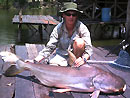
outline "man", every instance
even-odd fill
[[[39,52],[39,55],[33,60],[39,62],[44,59],[49,57],[49,64],[64,66],[67,66],[68,64],[67,59],[68,61],[68,54],[67,50],[71,50],[73,52],[77,59],[75,61],[75,66],[81,66],[79,65],[84,64],[84,58],[87,59],[89,59],[92,54],[92,46],[91,42],[90,33],[88,29],[82,22],[78,20],[78,15],[82,13],[82,11],[79,11],[77,7],[77,4],[72,2],[65,2],[63,6],[60,11],[60,13],[63,19],[62,22],[57,25],[54,29],[50,36],[50,39],[46,46],[43,50]],[[54,50],[56,50],[56,52],[51,55]]]

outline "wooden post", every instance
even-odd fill
[[[130,42],[130,28],[129,29],[130,25],[130,0],[128,0],[127,10],[127,14],[126,25],[126,30],[127,30],[126,34],[125,38],[126,36],[126,39],[129,39],[128,42]]]
[[[93,7],[92,18],[93,20],[95,17],[95,11],[96,9],[95,2],[93,2]]]
[[[21,40],[21,35],[22,23],[21,25],[22,21],[22,9],[20,9],[19,14],[19,18],[18,31],[18,42],[22,41]]]
[[[42,41],[43,40],[42,36],[43,38],[42,29],[42,25],[39,25],[38,28],[40,36],[40,40]]]
[[[18,42],[22,41],[21,40],[21,34],[22,28],[22,24],[18,24]]]
[[[20,9],[19,14],[19,23],[22,23],[22,9]]]
[[[115,0],[114,5],[114,18],[116,18],[117,11],[116,7],[117,9],[117,0]]]

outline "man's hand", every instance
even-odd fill
[[[34,60],[34,61],[39,62],[40,62],[45,58],[41,55],[38,55]]]
[[[44,59],[44,57],[40,55],[39,55],[33,60],[28,60],[30,59],[25,60],[25,62],[29,62],[34,63],[39,62]]]
[[[87,54],[86,54],[81,57],[83,58],[80,57],[75,60],[75,67],[78,67],[85,63],[84,58],[87,60],[91,57]]]
[[[75,67],[79,67],[81,65],[85,63],[83,58],[79,57],[79,58],[75,60]]]

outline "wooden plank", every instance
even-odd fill
[[[7,46],[8,45],[0,45],[0,51],[6,51],[7,49],[6,50]],[[0,71],[3,71],[3,65],[4,67],[2,59],[0,59]]]
[[[34,59],[38,54],[37,48],[35,44],[26,44],[26,46],[28,54],[28,58],[30,59]]]
[[[46,16],[50,19],[48,20],[51,20],[55,23],[53,24],[58,24],[60,22],[56,20],[51,16],[49,15]]]
[[[129,75],[130,77],[130,71],[128,71],[121,69],[120,71],[120,68],[114,67],[112,67],[108,65],[105,66],[109,69],[109,70],[123,78],[126,82],[127,86],[127,88],[123,95],[127,98],[130,97],[130,92],[129,94],[130,90],[130,80]],[[113,56],[105,57],[105,56],[109,51],[106,50],[106,48],[98,47],[99,48],[94,48],[95,53],[94,51],[94,53],[98,55],[94,57],[98,58],[96,59],[99,60],[114,60],[118,57],[117,56]],[[109,96],[109,98],[121,98],[124,96],[120,95],[122,96]],[[100,57],[99,55],[100,53]]]
[[[86,92],[85,94],[79,93],[73,93],[71,94],[75,97],[73,98],[90,98],[90,94],[92,93],[87,94]]]
[[[3,76],[1,77],[0,78],[0,98],[13,98],[14,95],[14,91],[15,79],[14,77],[7,77]],[[4,63],[0,57],[0,72],[4,72],[9,66],[11,64],[7,63]],[[0,45],[0,51],[10,51],[10,47],[12,46],[8,45]]]
[[[34,87],[35,97],[38,98],[50,98],[49,95],[49,91],[50,89],[42,85],[41,85],[34,83],[33,82]],[[26,46],[28,54],[29,59],[33,59],[38,55],[38,51],[36,45],[34,44],[26,44]]]
[[[75,98],[90,98],[90,95],[93,93],[78,93],[72,92],[72,94],[74,97]],[[100,94],[98,98],[109,98],[105,95],[102,95]]]
[[[54,97],[57,98],[74,98],[72,94],[69,92],[65,93],[54,93]]]
[[[59,94],[61,93],[54,93],[49,91],[53,91],[52,90],[51,88],[48,88],[44,86],[34,83],[34,87],[35,97],[38,98],[51,98],[49,97],[58,98],[73,98],[72,94],[63,93]],[[27,44],[26,45],[27,49],[29,58],[32,59],[34,59],[38,54],[38,52],[42,50],[45,46],[43,45]]]
[[[52,17],[53,16],[48,15],[46,16],[48,19],[50,24],[57,25],[59,22]]]
[[[44,24],[42,25],[47,24],[57,25],[59,22],[52,17],[50,15],[49,17],[44,15],[22,15],[22,22],[19,21],[19,15],[15,15],[12,20],[13,23],[24,24],[37,24],[35,25]]]
[[[33,85],[31,81],[27,80],[28,76],[32,75],[29,73],[31,72],[26,71],[21,73],[20,73],[18,77],[16,77],[16,82],[15,86],[16,84],[15,91],[15,98],[35,98],[33,89]],[[15,47],[16,51],[16,55],[17,55],[24,59],[27,59],[27,51],[25,46],[17,46]],[[22,79],[25,78],[27,79]]]
[[[45,48],[45,45],[43,44],[36,44],[36,46],[38,53],[44,48]]]
[[[90,95],[91,93],[86,94],[88,93],[73,93],[74,98],[90,98]],[[101,95],[97,98],[109,98],[107,96]]]

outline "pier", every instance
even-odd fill
[[[46,28],[47,28],[48,25],[56,25],[60,22],[58,21],[53,17],[49,15],[15,15],[12,20],[13,25],[14,24],[17,24],[18,26],[18,40],[22,39],[19,37],[21,37],[22,29],[22,25],[26,25],[31,31],[36,33],[37,31],[40,35],[40,39],[42,40],[43,35],[44,36],[42,32],[43,30],[43,29],[47,32]],[[35,26],[36,24],[38,27],[37,29]]]
[[[35,79],[32,73],[28,71],[24,71],[26,72],[23,72],[14,77],[6,77],[2,75],[0,78],[0,97],[3,98],[90,98],[90,94],[92,93],[79,93],[73,92],[61,93],[57,93],[49,92],[52,88],[47,87],[40,84],[39,81],[37,81],[36,77]],[[0,51],[9,51],[13,52],[20,57],[25,60],[26,59],[31,59],[35,58],[40,50],[45,47],[44,44],[26,44],[24,45],[0,45]],[[115,66],[116,67],[105,64],[103,64],[99,66],[104,66],[106,67],[112,72],[118,75],[123,78],[126,82],[127,86],[126,91],[122,94],[124,95],[118,94],[114,94],[112,95],[100,93],[99,98],[129,98],[130,96],[130,77],[129,79],[130,73],[130,69],[126,70],[122,68]],[[96,60],[109,61],[114,60],[117,58],[117,54],[113,53],[112,53],[106,57],[106,54],[110,51],[112,47],[108,46],[110,47],[105,46],[107,47],[93,47],[93,50],[94,52],[91,58],[91,60]],[[5,63],[1,60],[1,56],[0,59],[0,71],[3,72],[8,68],[10,64],[9,63]]]

